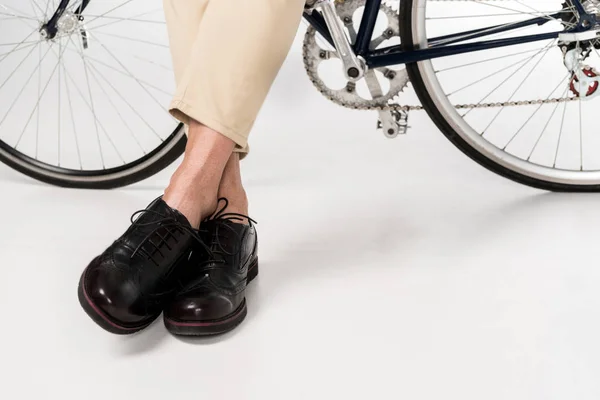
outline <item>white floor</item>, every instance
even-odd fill
[[[599,252],[600,196],[549,194],[519,186],[487,172],[454,149],[422,113],[412,113],[410,135],[390,141],[374,130],[375,114],[343,110],[321,98],[304,76],[297,45],[282,71],[253,133],[252,154],[243,165],[250,198],[252,216],[259,221],[261,274],[248,293],[250,312],[244,324],[231,334],[211,340],[182,340],[170,336],[159,321],[142,333],[129,337],[112,336],[94,325],[79,307],[75,289],[84,266],[128,226],[128,217],[158,195],[169,179],[169,171],[129,188],[107,192],[66,190],[42,185],[1,166],[0,299],[3,314],[0,335],[0,399],[175,399],[185,394],[195,399],[346,399],[469,400],[598,399],[600,395],[600,291]]]

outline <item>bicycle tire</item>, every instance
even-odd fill
[[[180,124],[170,137],[160,146],[143,158],[136,161],[135,165],[128,165],[123,167],[106,170],[90,171],[82,171],[62,169],[36,160],[16,151],[11,147],[0,141],[0,161],[15,170],[39,181],[64,188],[87,189],[113,189],[133,184],[152,176],[166,168],[181,156],[184,152],[187,140],[182,124]]]
[[[408,63],[406,66],[410,81],[419,99],[430,118],[447,139],[464,154],[483,167],[494,173],[517,183],[538,189],[556,192],[600,192],[600,184],[586,184],[557,182],[533,177],[513,170],[493,160],[478,150],[462,137],[460,133],[454,129],[439,110],[433,97],[429,91],[424,79],[422,70],[425,62]],[[399,17],[400,21],[402,46],[405,51],[419,49],[416,40],[415,19],[413,13],[415,5],[419,0],[401,0]]]
[[[165,105],[173,91],[170,85],[172,73],[169,50],[162,7],[157,0],[151,3],[140,0],[122,0],[116,5],[85,0],[73,1],[64,9],[62,29],[55,37],[44,36],[37,26],[50,18],[57,4],[49,1],[29,4],[12,1],[3,8],[2,27],[8,35],[1,44],[0,61],[9,65],[4,68],[0,86],[2,90],[0,124],[4,124],[0,141],[0,161],[15,170],[37,180],[61,187],[87,189],[112,189],[136,183],[161,171],[180,157],[187,143],[184,125],[172,119],[165,110]],[[94,130],[97,136],[85,134]],[[135,97],[141,93],[148,97]]]

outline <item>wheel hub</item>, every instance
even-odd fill
[[[79,26],[80,20],[78,16],[71,12],[67,12],[60,18],[57,24],[58,31],[59,35],[67,35],[71,34],[76,31],[77,27]]]
[[[53,36],[51,35],[46,27],[46,23],[40,30],[40,35],[42,39],[47,40],[51,40],[57,37],[62,37],[70,35],[77,31],[83,18],[80,16],[72,12],[65,12],[58,21],[56,25],[56,34]]]

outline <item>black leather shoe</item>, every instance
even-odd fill
[[[189,256],[193,243],[200,240],[185,217],[177,211],[169,207],[160,197],[149,205],[147,209],[136,212],[132,217],[132,226],[106,250],[92,261],[82,274],[78,290],[80,304],[89,316],[100,326],[110,332],[118,334],[129,334],[139,331],[151,324],[160,314],[166,302],[174,292],[174,288]]]
[[[203,222],[201,226],[202,239],[210,249],[210,253],[200,246],[194,248],[182,279],[182,288],[164,310],[164,323],[168,330],[175,335],[202,336],[221,334],[233,329],[243,321],[247,313],[245,295],[247,283],[258,275],[257,236],[252,220],[246,216],[220,211],[211,219]],[[238,223],[241,217],[250,220],[249,225]],[[222,211],[228,206],[226,201]]]

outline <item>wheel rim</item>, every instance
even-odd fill
[[[39,30],[55,11],[60,0],[0,0],[0,151],[13,162],[48,175],[78,180],[105,179],[128,175],[149,166],[167,153],[185,135],[180,125],[168,113],[166,109],[174,90],[173,75],[161,0],[118,0],[114,2],[90,1],[79,19],[74,13],[83,0],[72,0],[60,23],[59,33],[52,41],[42,39]]]
[[[424,84],[437,109],[455,132],[479,153],[506,168],[532,178],[562,184],[593,185],[600,184],[600,137],[596,137],[590,129],[595,121],[589,110],[600,104],[599,98],[570,101],[562,103],[513,107],[516,111],[507,112],[505,106],[499,114],[497,109],[458,110],[455,106],[459,104],[476,104],[480,102],[500,102],[525,100],[524,84],[549,82],[547,87],[529,88],[529,96],[537,90],[537,99],[575,97],[568,92],[568,71],[564,66],[548,68],[543,59],[556,63],[562,63],[562,54],[555,43],[544,42],[535,44],[512,46],[495,55],[504,65],[496,69],[490,68],[477,75],[465,73],[466,67],[487,66],[496,61],[492,50],[435,60],[420,62],[418,66]],[[418,0],[413,7],[413,41],[422,48],[428,47],[428,30],[435,31],[436,36],[451,32],[438,33],[439,25],[433,28],[441,19],[432,10],[437,2]],[[491,90],[480,90],[482,85],[472,83],[481,79],[493,81],[486,76],[497,74],[497,81],[489,85],[492,89],[512,74],[513,88],[508,88],[503,98],[497,91],[488,96]],[[533,11],[525,10],[522,2],[508,1],[503,3],[503,9],[494,10],[497,15],[521,12],[530,19]],[[545,15],[561,10],[561,1],[536,2],[536,7],[545,3],[543,14],[537,9],[535,15]],[[440,73],[453,70],[470,79],[458,82],[455,77],[452,83]],[[600,68],[600,54],[594,48],[592,62]],[[522,61],[511,69],[507,68],[503,77],[498,71],[507,65],[511,65],[516,61]],[[487,26],[498,25],[498,15],[485,18],[496,19]],[[477,2],[477,7],[494,7],[486,4],[491,2]],[[449,60],[461,56],[461,63]],[[446,12],[443,18],[450,19],[451,13]],[[550,80],[550,71],[557,79]],[[480,91],[476,97],[468,94]],[[466,15],[465,8],[461,7],[461,13]],[[462,21],[461,32],[466,29]],[[567,129],[575,124],[576,129]],[[512,57],[515,61],[507,62]]]

